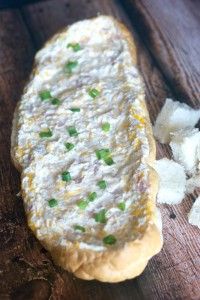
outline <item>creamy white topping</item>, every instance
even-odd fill
[[[66,246],[72,242],[79,241],[80,247],[99,251],[106,248],[102,239],[111,233],[116,239],[115,245],[119,246],[126,241],[134,240],[140,233],[147,222],[146,202],[143,201],[138,212],[137,203],[144,197],[148,198],[148,168],[145,162],[149,155],[149,147],[145,130],[145,119],[143,115],[142,101],[140,97],[142,93],[142,84],[137,70],[133,63],[127,42],[123,37],[121,31],[114,21],[109,18],[101,16],[96,19],[76,23],[55,38],[36,55],[36,70],[28,85],[20,103],[16,155],[17,160],[24,167],[22,186],[24,193],[25,207],[29,217],[29,224],[36,233],[39,239]],[[109,149],[114,163],[109,165],[103,160],[98,159],[95,152],[100,149]],[[96,222],[95,217],[102,209],[106,210],[106,223]],[[49,91],[52,97],[47,100],[41,100],[40,93],[45,90]],[[76,62],[69,75],[65,73],[65,65],[70,62]],[[70,182],[62,181],[62,172],[69,172],[71,177]],[[75,51],[70,47],[66,47],[70,43],[79,43],[81,51]],[[48,129],[53,135],[48,137],[41,137],[39,133]],[[78,136],[70,136],[68,129],[72,126],[78,132]],[[84,210],[77,205],[82,198],[88,202]],[[88,195],[92,192],[96,192],[96,198],[91,202],[87,201]],[[101,180],[105,180],[107,185],[105,189],[101,189],[97,184]],[[95,88],[99,93],[93,99],[88,91]],[[110,124],[110,130],[106,132],[102,130],[102,125],[106,122]],[[51,104],[53,98],[61,100],[59,105]],[[50,198],[57,201],[55,206],[49,207]],[[74,149],[67,150],[66,143],[74,144]],[[126,209],[120,210],[118,206],[122,201]],[[80,108],[80,112],[72,112],[70,108]],[[83,227],[77,230],[76,225]]]

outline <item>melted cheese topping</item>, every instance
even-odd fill
[[[54,37],[36,56],[36,70],[26,88],[19,107],[18,131],[15,151],[17,161],[24,167],[22,185],[26,210],[31,228],[35,231],[38,238],[44,242],[48,240],[48,244],[69,246],[73,243],[79,243],[79,247],[96,250],[103,250],[107,247],[102,240],[108,235],[112,235],[116,238],[115,247],[122,245],[124,242],[136,239],[146,228],[151,211],[148,202],[148,167],[145,162],[149,155],[149,147],[146,134],[142,92],[143,88],[137,69],[133,64],[127,41],[125,40],[119,27],[111,18],[101,16],[93,20],[82,21],[70,26],[68,30]],[[96,151],[102,149],[109,149],[112,158],[114,163],[109,165],[97,158]],[[96,222],[95,216],[105,208],[106,223]],[[46,90],[50,92],[51,98],[41,101],[40,92]],[[62,172],[69,172],[71,177],[69,182],[62,180]],[[82,199],[87,200],[87,207],[83,210],[77,205]],[[71,72],[65,72],[65,65],[75,61]],[[78,43],[81,49],[75,52],[72,47],[66,47],[72,43]],[[47,130],[51,131],[51,136],[42,138],[39,133]],[[75,128],[79,135],[70,136],[69,131],[70,126]],[[98,185],[99,180],[106,180],[106,189],[101,189]],[[90,97],[90,89],[96,89],[99,94],[94,98]],[[104,123],[110,123],[110,130],[106,132],[101,129]],[[88,201],[88,195],[93,192],[97,193],[94,201]],[[60,105],[52,105],[51,99],[56,98],[60,100]],[[50,207],[48,200],[55,199],[57,205]],[[74,149],[67,150],[66,143],[74,144]],[[71,112],[71,107],[80,108],[80,112]],[[121,202],[125,207],[124,211],[118,208]],[[77,225],[83,229],[77,230]]]

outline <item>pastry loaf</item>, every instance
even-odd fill
[[[144,87],[137,66],[136,49],[131,35],[121,23],[109,16],[99,16],[96,18],[77,22],[54,36],[36,55],[34,69],[15,112],[13,124],[11,154],[15,165],[21,171],[22,193],[29,226],[45,248],[49,250],[55,263],[79,277],[88,280],[95,279],[108,282],[117,282],[135,277],[143,271],[149,259],[161,250],[162,238],[159,226],[159,218],[156,211],[155,201],[157,190],[157,176],[151,165],[155,158],[155,147],[149,118],[145,102]]]

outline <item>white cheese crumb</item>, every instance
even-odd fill
[[[188,216],[188,220],[190,224],[194,225],[200,228],[200,195],[196,200],[192,207],[192,208]]]
[[[200,132],[197,128],[192,130],[181,130],[173,134],[171,143],[170,144],[172,151],[175,162],[176,161],[184,166],[185,170],[188,175],[193,175],[197,173],[200,159]]]
[[[186,183],[186,193],[190,193],[189,194],[194,192],[195,189],[200,188],[200,174],[198,174],[188,179]]]
[[[186,184],[186,176],[184,170],[184,168],[180,165],[172,160],[166,159],[168,158],[162,158],[164,159],[157,160],[154,167],[157,172],[159,176],[159,190],[157,196],[157,202],[159,203],[174,204],[179,204],[183,199],[185,194]]]
[[[190,107],[184,103],[181,103],[177,101],[173,101],[172,99],[166,99],[166,101],[157,118],[153,129],[155,137],[162,143],[169,143],[171,138],[170,135],[174,132],[180,129],[190,129],[194,128],[194,127],[200,118],[200,108],[199,110],[195,110]]]

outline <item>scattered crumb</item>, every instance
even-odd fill
[[[196,174],[198,175],[193,176],[186,181],[186,193],[190,193],[189,194],[194,192],[195,190],[199,188],[200,190],[200,174]]]
[[[159,190],[157,196],[157,202],[159,203],[174,204],[179,204],[183,199],[185,194],[186,184],[186,174],[185,176],[184,168],[180,165],[172,160],[166,159],[168,158],[162,158],[164,159],[157,160],[154,167],[157,172],[159,176]]]
[[[166,99],[166,101],[157,118],[153,129],[155,137],[162,143],[169,143],[171,138],[170,134],[180,129],[190,129],[194,128],[194,127],[200,118],[200,110],[195,110],[190,107],[184,103],[181,103],[177,101],[173,101],[172,99]]]
[[[172,212],[171,212],[169,217],[172,219],[175,219],[176,217],[176,215]]]
[[[191,176],[192,175],[196,174],[198,171],[199,164],[200,160],[200,131],[197,129],[193,129],[191,130],[180,130],[173,134],[170,144],[172,151],[175,162],[176,161],[183,165],[187,174]]]
[[[188,216],[188,220],[190,224],[194,225],[200,228],[200,195],[196,200],[192,207],[190,212]]]

